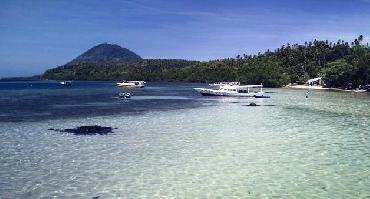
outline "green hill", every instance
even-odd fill
[[[115,44],[111,44],[103,43],[105,44],[100,44],[88,50],[74,59],[70,62],[65,65],[74,65],[82,63],[96,63],[111,62],[134,61],[138,61],[142,59],[140,56],[126,48],[122,48],[121,46]]]

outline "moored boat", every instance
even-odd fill
[[[121,82],[117,83],[118,88],[119,87],[128,88],[144,88],[145,86],[145,82],[143,81],[128,81],[124,80]]]
[[[240,83],[236,84],[232,83],[234,84],[220,84],[219,88],[218,89],[200,88],[194,88],[197,92],[201,93],[204,96],[220,96],[241,97],[248,97],[263,98],[267,98],[271,97],[267,95],[263,91],[263,86],[262,84],[258,85],[240,85]],[[257,91],[255,90],[258,89]]]
[[[64,81],[60,82],[61,85],[66,86],[72,86],[72,81]]]
[[[131,94],[129,93],[119,93],[119,98],[124,98],[124,99],[132,97],[131,96]]]

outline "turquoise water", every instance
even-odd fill
[[[84,87],[84,95],[89,101],[77,100],[81,90],[61,90],[72,96],[69,105],[75,105],[81,114],[71,116],[60,114],[49,119],[43,116],[39,119],[32,119],[39,110],[28,109],[20,106],[19,110],[26,111],[30,117],[21,117],[18,121],[17,114],[3,107],[3,117],[12,116],[13,120],[3,120],[0,124],[0,198],[40,198],[45,197],[90,198],[98,196],[102,198],[370,198],[370,111],[370,95],[365,93],[310,91],[310,96],[306,99],[304,90],[270,89],[272,99],[219,98],[201,97],[191,89],[194,84],[159,83],[150,85],[134,95],[131,101],[122,103],[113,98],[99,101],[91,97],[98,93],[113,95],[116,91],[108,83],[103,85]],[[114,134],[103,136],[77,136],[46,130],[50,128],[71,128],[81,125],[96,125],[117,127]],[[46,89],[6,90],[8,96],[16,95],[21,98],[23,93],[55,97],[59,95],[53,87]],[[104,113],[95,112],[85,113],[89,109],[105,106]],[[252,101],[264,106],[253,107],[245,106]],[[3,96],[1,104],[12,103]],[[67,109],[57,105],[57,110]],[[134,107],[134,112],[127,107]]]

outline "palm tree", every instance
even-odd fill
[[[353,43],[356,45],[359,45],[359,40],[357,39],[355,39]]]
[[[361,42],[363,41],[363,35],[361,35],[358,37],[358,41]]]

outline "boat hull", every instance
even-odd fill
[[[262,96],[262,93],[253,93],[255,92],[247,93],[229,92],[225,92],[217,90],[209,89],[199,88],[195,88],[196,92],[197,91],[204,96],[216,96],[233,97],[251,97]]]
[[[270,98],[270,96],[262,95],[256,95],[255,98]]]
[[[124,88],[144,88],[144,86],[142,85],[123,85],[117,84],[117,87]]]

